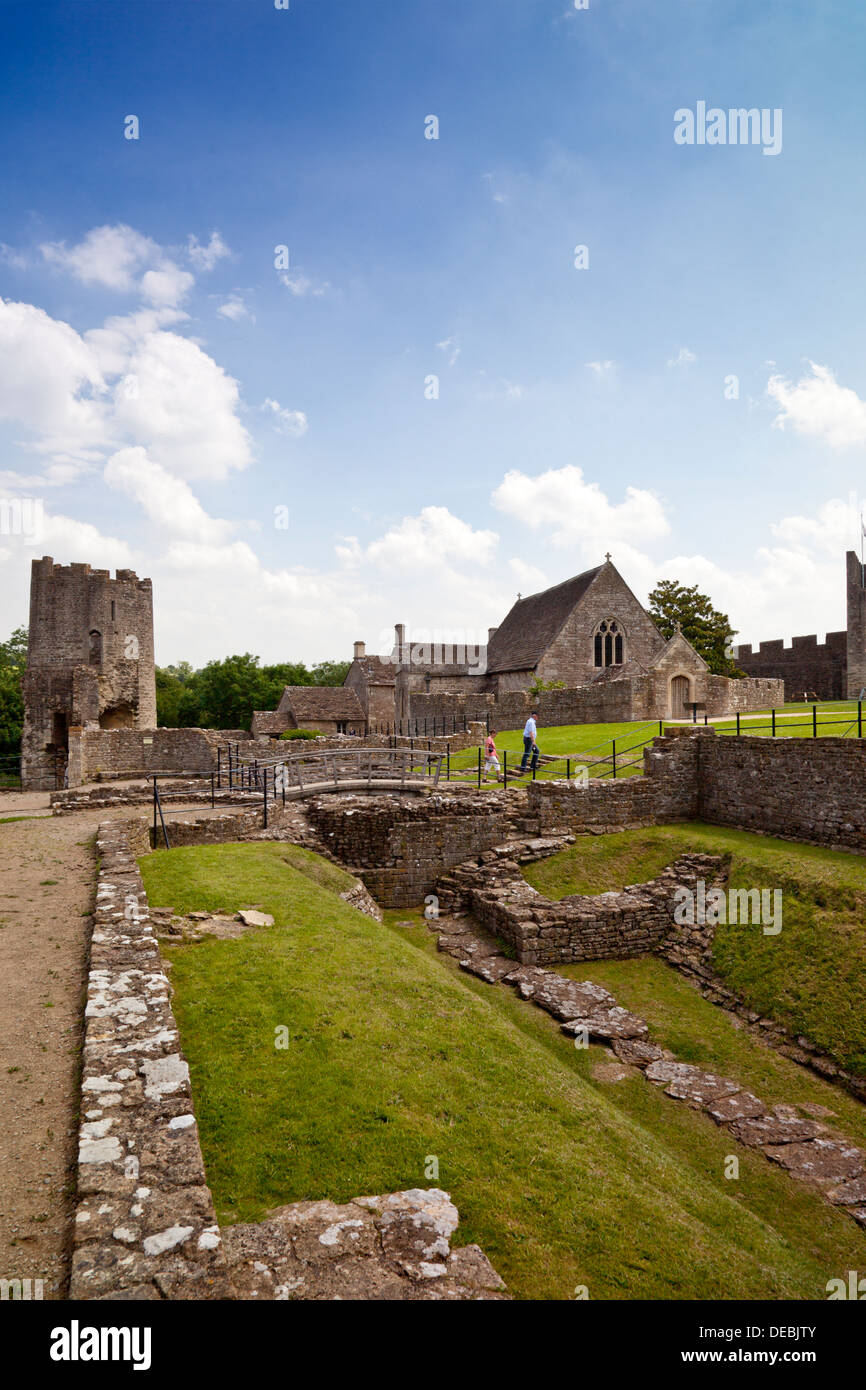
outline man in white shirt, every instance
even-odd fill
[[[532,712],[525,725],[523,733],[524,751],[519,772],[524,773],[531,754],[532,758],[531,770],[535,771],[538,764],[539,752],[536,742],[537,728],[536,713]]]

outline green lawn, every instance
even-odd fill
[[[563,760],[547,766],[541,765],[536,773],[539,778],[564,778],[568,770],[574,775],[584,756],[588,755],[590,775],[610,775],[610,763],[593,765],[592,758],[610,759],[614,739],[619,763],[618,775],[631,775],[642,772],[642,755],[644,743],[659,734],[659,721],[539,727],[537,743],[541,753],[556,756]],[[523,753],[523,739],[521,729],[497,733],[496,740],[500,761],[507,750],[509,771],[518,765]],[[450,764],[453,776],[477,770],[478,750],[471,748],[451,756]],[[572,758],[572,766],[567,770],[565,757]],[[637,763],[631,768],[622,765]]]
[[[527,868],[526,879],[547,896],[557,899],[572,893],[600,893],[651,879],[685,850],[698,850],[730,857],[732,887],[782,889],[783,922],[780,934],[766,937],[756,925],[719,925],[714,938],[714,966],[730,988],[759,1012],[775,1017],[793,1033],[804,1035],[848,1070],[866,1076],[866,857],[693,822],[597,837],[583,836],[565,852]]]
[[[537,778],[563,779],[569,771],[573,777],[582,759],[586,759],[590,776],[611,776],[613,741],[616,740],[617,776],[640,775],[643,770],[642,752],[645,741],[653,739],[667,724],[651,721],[539,727],[537,742],[541,753],[572,760],[571,769],[562,761],[538,767]],[[857,703],[849,701],[819,703],[817,707],[817,737],[857,737]],[[794,702],[776,712],[776,737],[813,737],[812,706]],[[522,730],[512,730],[497,734],[496,740],[501,763],[507,750],[509,771],[518,764],[523,751]],[[452,780],[473,781],[472,774],[477,773],[478,749],[472,748],[450,756]],[[741,715],[741,734],[770,737],[772,712],[768,709]],[[719,735],[736,734],[736,719],[713,720],[713,726]]]
[[[857,701],[817,702],[815,723],[818,737],[858,737]],[[800,702],[790,702],[776,712],[776,737],[814,737],[813,705]],[[767,737],[772,735],[771,711],[769,709],[741,715],[740,724],[741,732]],[[714,721],[714,726],[719,733],[736,733],[736,719]]]
[[[458,971],[452,959],[440,955],[418,914],[391,913],[385,926],[367,919],[337,899],[332,869],[316,857],[276,842],[184,848],[143,857],[141,871],[153,906],[230,911],[255,904],[275,916],[276,925],[236,940],[167,947],[183,1046],[189,1059],[207,1169],[221,1220],[260,1218],[269,1207],[306,1198],[347,1199],[355,1195],[437,1184],[450,1191],[461,1212],[458,1242],[479,1241],[518,1298],[566,1299],[582,1284],[594,1298],[826,1298],[826,1280],[858,1264],[863,1240],[851,1221],[752,1152],[740,1149],[740,1180],[726,1181],[722,1172],[731,1141],[706,1118],[661,1096],[639,1076],[614,1086],[592,1077],[602,1050],[576,1050],[546,1015],[520,1002],[506,986],[491,988]],[[288,1029],[288,1048],[275,1049],[275,1029]],[[428,1171],[433,1155],[439,1162],[438,1181]]]

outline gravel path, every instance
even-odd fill
[[[78,1106],[78,1071],[86,961],[95,870],[94,836],[99,814],[90,813],[66,819],[50,817],[0,824],[0,1154],[0,1277],[42,1279],[45,1299],[65,1296]],[[33,813],[2,798],[0,816]]]
[[[46,816],[47,794],[15,794],[0,796],[0,820],[14,816],[39,817],[0,824],[0,1279],[42,1279],[45,1300],[66,1297],[77,1150],[78,1078],[86,973],[96,870],[95,835],[98,824],[112,815],[105,808],[62,817]],[[118,816],[129,819],[137,808],[118,808]]]

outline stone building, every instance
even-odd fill
[[[286,687],[275,712],[254,712],[251,729],[253,736],[266,735],[278,738],[282,733],[295,729],[315,730],[324,735],[362,735],[366,730],[366,718],[355,690],[343,687],[310,686]]]
[[[563,689],[546,691],[531,698],[549,724],[686,718],[694,703],[711,716],[765,707],[782,701],[782,682],[771,678],[734,680],[711,674],[705,662],[680,631],[665,639],[608,557],[603,564],[537,594],[517,600],[499,627],[489,629],[486,647],[461,648],[407,642],[403,625],[396,626],[394,649],[388,658],[368,658],[360,642],[347,681],[365,702],[370,662],[393,675],[393,689],[380,675],[379,726],[401,726],[423,719],[429,728],[451,720],[489,718],[502,728],[520,723],[529,710],[529,689],[538,683],[562,683]]]
[[[788,648],[781,638],[761,642],[756,653],[749,644],[735,648],[735,661],[749,676],[775,678],[784,681],[786,701],[813,697],[824,700],[857,699],[866,687],[866,570],[854,551],[848,551],[846,557],[846,630],[826,633],[825,642],[818,644],[817,634],[793,637]]]
[[[87,564],[58,565],[49,556],[32,562],[28,658],[23,680],[24,720],[22,743],[22,786],[27,790],[47,790],[63,785],[72,734],[88,729],[153,729],[156,724],[156,703],[151,582],[128,570],[118,570],[113,580],[108,570],[94,570]]]

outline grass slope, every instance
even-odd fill
[[[793,1033],[804,1035],[851,1072],[866,1074],[866,860],[862,856],[784,841],[740,831],[690,822],[599,837],[583,836],[565,852],[526,869],[528,882],[554,900],[573,893],[601,893],[651,879],[686,849],[729,856],[732,887],[783,889],[783,926],[778,936],[764,936],[757,925],[718,925],[714,941],[714,965],[725,982],[756,1010],[779,1020]]]
[[[590,1077],[599,1052],[579,1053],[549,1019],[518,1001],[506,987],[493,990],[457,972],[454,963],[436,954],[431,935],[418,920],[406,928],[376,924],[345,905],[316,879],[311,857],[271,842],[181,849],[142,858],[141,869],[153,905],[228,911],[256,904],[275,916],[276,926],[232,940],[169,948],[177,1016],[191,1069],[208,1175],[221,1219],[259,1219],[267,1208],[303,1198],[334,1198],[438,1183],[451,1192],[461,1212],[460,1239],[480,1242],[518,1297],[563,1299],[584,1283],[594,1298],[824,1298],[826,1280],[855,1265],[861,1239],[850,1221],[744,1150],[739,1183],[724,1181],[723,1168],[730,1141],[707,1120],[661,1097],[639,1077],[610,1089]],[[288,1028],[288,1049],[275,1049],[275,1029]],[[439,1163],[438,1180],[429,1170],[432,1155]]]

